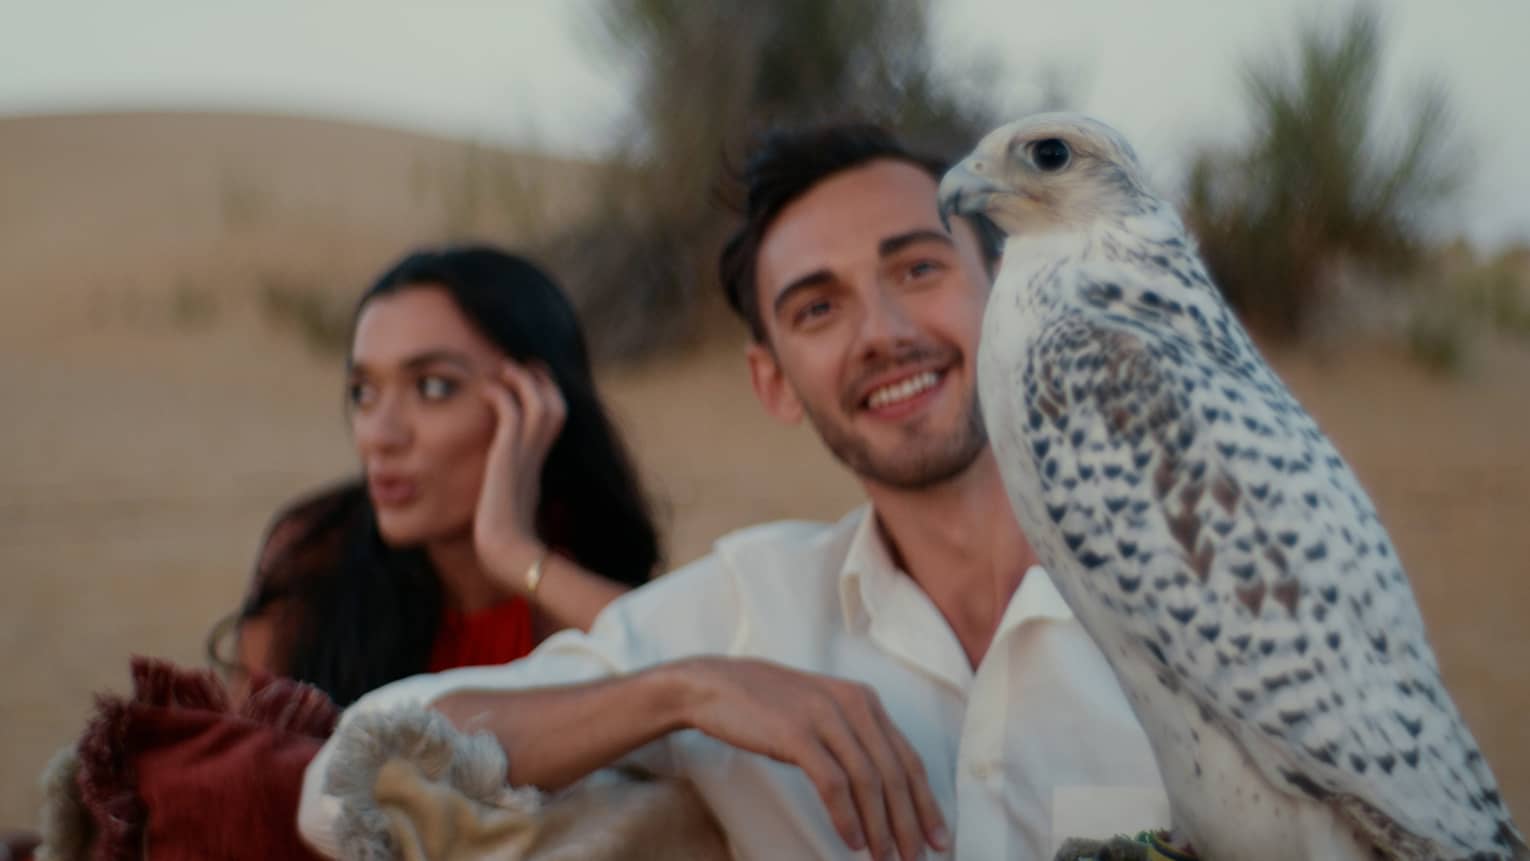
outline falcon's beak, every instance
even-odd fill
[[[969,157],[948,171],[944,176],[939,186],[938,195],[939,210],[943,226],[950,233],[950,215],[985,215],[989,200],[1002,189],[995,181],[984,175],[985,161],[976,157]]]

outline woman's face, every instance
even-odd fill
[[[470,533],[496,416],[480,390],[502,360],[502,354],[472,327],[441,286],[412,286],[369,300],[357,321],[347,392],[351,427],[383,539],[391,546],[421,545]]]

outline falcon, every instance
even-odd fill
[[[1409,583],[1373,505],[1345,461],[1264,360],[1217,290],[1174,208],[1150,192],[1130,144],[1104,123],[1075,114],[1041,114],[993,130],[940,184],[941,213],[984,216],[1006,234],[1002,262],[986,309],[979,353],[979,392],[989,434],[1015,514],[1064,598],[1109,661],[1150,740],[1172,804],[1171,844],[1215,861],[1282,859],[1530,859],[1483,757],[1444,686]]]

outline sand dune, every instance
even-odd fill
[[[0,825],[29,823],[39,799],[32,778],[53,751],[78,733],[92,691],[124,688],[127,655],[137,652],[198,662],[206,626],[238,600],[264,520],[282,500],[352,468],[339,405],[339,366],[263,320],[251,288],[260,272],[285,266],[347,295],[407,244],[449,235],[448,203],[422,176],[464,152],[459,145],[399,133],[309,121],[247,117],[125,116],[0,121],[0,534],[1,606]],[[1487,344],[1467,377],[1452,381],[1426,374],[1386,347],[1356,347],[1326,362],[1280,353],[1276,364],[1360,473],[1389,526],[1415,584],[1448,683],[1492,762],[1523,825],[1530,822],[1530,631],[1521,619],[1530,593],[1530,348]],[[722,530],[778,517],[833,518],[857,501],[856,489],[804,431],[770,426],[748,392],[734,329],[693,354],[602,372],[603,383],[664,508],[670,560],[678,563],[699,555]],[[193,284],[210,305],[191,315],[176,310],[177,285]],[[517,228],[502,213],[484,221],[486,234]],[[250,186],[229,197],[229,175]]]

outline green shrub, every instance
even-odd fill
[[[1401,124],[1382,122],[1378,82],[1383,56],[1381,19],[1373,6],[1356,6],[1335,33],[1312,21],[1298,31],[1292,56],[1275,56],[1249,65],[1244,78],[1253,130],[1232,149],[1204,148],[1192,157],[1187,186],[1187,220],[1198,235],[1206,260],[1227,297],[1255,326],[1278,338],[1297,336],[1322,306],[1336,264],[1361,265],[1381,276],[1380,283],[1401,283],[1422,261],[1425,221],[1460,185],[1465,158],[1449,135],[1451,111],[1443,88],[1426,85]]]
[[[323,354],[343,354],[349,347],[352,307],[351,297],[343,297],[319,285],[288,274],[262,273],[257,278],[256,296],[263,315],[275,325],[293,328],[311,350]]]
[[[732,220],[717,204],[731,196],[730,175],[752,134],[771,124],[850,118],[882,122],[898,130],[911,145],[954,153],[969,146],[995,123],[987,111],[935,79],[928,42],[928,4],[919,0],[804,0],[691,2],[687,0],[607,0],[598,21],[605,50],[638,70],[632,126],[618,135],[626,142],[603,178],[599,214],[550,239],[543,254],[575,292],[595,351],[605,357],[624,357],[686,342],[698,334],[716,303],[715,260]]]

